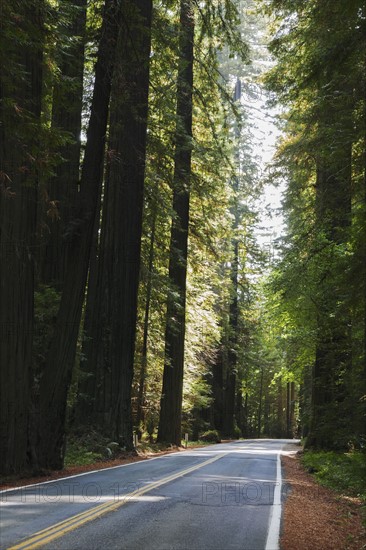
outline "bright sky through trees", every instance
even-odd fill
[[[254,157],[257,161],[259,176],[263,183],[263,190],[259,198],[256,203],[256,208],[258,211],[258,222],[255,228],[255,234],[259,244],[267,250],[272,249],[274,241],[282,235],[284,227],[284,222],[281,207],[282,196],[285,186],[284,180],[278,185],[274,185],[268,181],[271,169],[271,164],[280,132],[275,123],[276,110],[268,105],[268,98],[262,88],[258,85],[253,85],[249,92],[244,94],[243,101],[247,110],[250,114],[250,118],[253,125],[252,129],[253,137],[252,145]]]

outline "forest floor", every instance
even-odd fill
[[[282,464],[284,471],[284,478],[285,488],[289,487],[288,493],[284,507],[281,540],[281,550],[359,550],[366,549],[365,508],[360,499],[345,496],[320,485],[315,480],[312,475],[307,472],[301,463],[301,451],[297,453],[291,453],[286,456],[282,456]]]
[[[304,468],[300,460],[301,452],[293,452],[293,444],[290,452],[282,457],[282,464],[284,472],[284,488],[287,495],[284,506],[281,537],[281,550],[366,550],[365,510],[360,499],[348,497],[320,485],[315,480]],[[0,482],[0,490],[29,485],[75,475],[80,473],[127,464],[178,451],[185,452],[185,447],[171,447],[168,449],[156,452],[141,452],[136,455],[128,454],[112,460],[100,461],[88,465],[70,466],[60,471],[49,472],[42,476],[10,478]],[[201,446],[191,445],[187,450]]]

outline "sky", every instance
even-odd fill
[[[244,93],[243,102],[250,113],[253,124],[252,132],[254,136],[253,149],[254,156],[256,157],[259,170],[264,180],[266,173],[266,167],[270,164],[274,154],[276,142],[280,135],[280,131],[276,126],[274,122],[276,111],[266,105],[266,98],[260,88],[257,86],[257,95],[253,92],[250,97]],[[257,201],[256,206],[259,213],[259,221],[255,228],[255,232],[258,242],[262,247],[266,248],[272,244],[275,239],[283,234],[284,228],[284,220],[280,209],[281,207],[282,194],[285,188],[285,182],[283,181],[277,186],[265,184],[261,198]]]
[[[253,135],[253,152],[258,168],[263,180],[267,179],[266,167],[270,164],[275,151],[276,142],[280,136],[280,131],[274,122],[279,112],[279,108],[268,106],[269,93],[265,91],[260,79],[265,72],[273,67],[274,61],[268,51],[268,38],[267,22],[254,13],[250,15],[246,14],[248,21],[253,23],[249,31],[249,36],[252,36],[252,40],[249,44],[252,54],[252,63],[247,73],[247,83],[244,75],[241,88],[241,101],[253,125],[252,131]],[[259,212],[259,220],[255,229],[257,241],[264,249],[272,245],[273,241],[284,233],[284,220],[281,210],[282,193],[285,189],[285,181],[278,182],[278,187],[268,184],[264,186],[262,195],[255,205],[255,210]]]

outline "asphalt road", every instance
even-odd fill
[[[293,440],[245,440],[171,454],[145,461],[98,471],[26,487],[1,493],[0,549],[29,550],[35,548],[74,550],[101,550],[105,548],[123,550],[277,550],[278,544],[281,504],[287,489],[281,482],[279,455],[285,444],[296,442]]]

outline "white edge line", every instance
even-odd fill
[[[68,476],[58,478],[51,480],[31,484],[2,490],[0,490],[0,496],[7,493],[11,492],[15,492],[29,488],[34,487],[41,485],[59,482],[70,479],[96,473],[119,468],[131,466],[148,461],[150,461],[167,458],[171,456],[187,456],[186,453],[182,453],[181,451],[176,451],[178,452],[168,453],[161,456],[148,458],[130,463],[107,467],[108,468],[102,468]],[[200,449],[192,449],[192,451],[196,451]],[[0,500],[1,503],[1,497]]]
[[[277,453],[276,476],[276,481],[273,500],[273,504],[271,508],[268,531],[267,539],[266,543],[265,550],[279,550],[279,542],[281,521],[282,505],[281,501],[282,487],[281,458],[281,452]]]
[[[55,483],[61,481],[96,473],[100,472],[134,465],[138,463],[166,458],[168,458],[171,456],[184,456],[187,454],[180,451],[174,452],[168,452],[167,454],[160,456],[147,458],[135,462],[102,468],[68,476],[58,478],[51,480],[26,485],[7,489],[0,490],[0,496],[10,492],[14,492],[28,488],[35,487],[46,484]],[[207,451],[207,447],[211,447],[215,445],[206,446],[191,449],[191,451],[196,452],[202,449]],[[245,440],[245,443],[253,443],[258,440]],[[215,444],[220,445],[222,444]],[[1,497],[0,500],[1,503]]]

